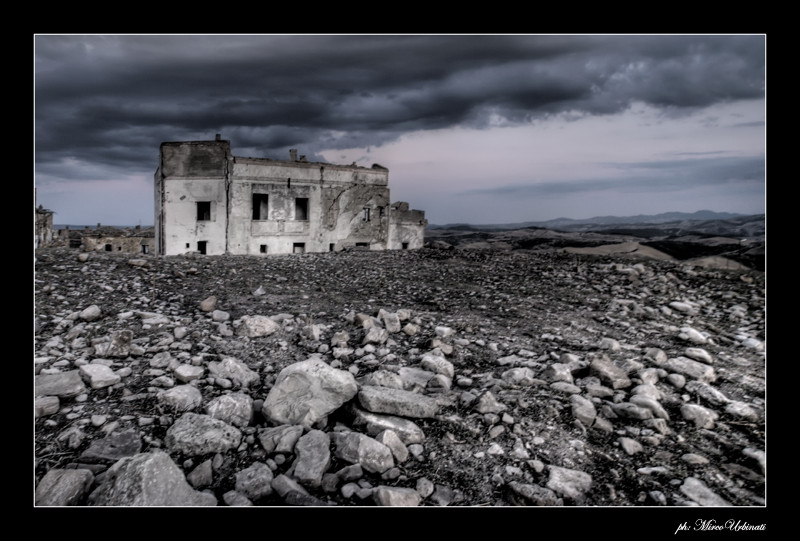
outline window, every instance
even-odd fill
[[[122,249],[122,248],[120,245],[118,248],[118,251],[121,251]]]
[[[207,252],[207,241],[198,241],[197,244],[197,251],[201,254],[205,255]]]
[[[295,220],[305,221],[309,219],[308,216],[308,198],[295,198]]]
[[[110,244],[105,244],[105,251],[107,251],[109,252],[113,250],[112,245]]]
[[[364,207],[363,210],[362,217],[362,221],[366,222],[370,221],[370,208],[368,207]]]
[[[268,194],[260,194],[254,193],[252,196],[252,220],[268,220]]]
[[[190,243],[186,243],[185,246],[186,249],[189,249],[190,247]]]
[[[141,246],[143,255],[144,254],[148,254],[149,252],[149,246],[145,244],[144,244],[142,245]]]
[[[329,246],[329,251],[332,252],[333,252],[335,248],[335,244],[334,243],[330,243]]]
[[[267,245],[263,244],[261,244],[260,247],[260,253],[267,253]]]
[[[381,217],[381,218],[385,216],[385,207],[381,206],[377,208],[379,208],[379,217]]]
[[[407,242],[403,242],[402,244],[402,248],[403,250],[407,250],[409,246],[409,243]]]
[[[197,201],[197,221],[211,221],[211,201]]]
[[[305,251],[305,243],[293,243],[293,253],[298,254],[303,254]]]

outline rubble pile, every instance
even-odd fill
[[[765,274],[753,271],[695,268],[688,264],[528,251],[482,252],[440,247],[410,251],[361,251],[264,257],[232,256],[139,257],[55,248],[37,251],[35,266],[35,504],[42,506],[297,506],[602,506],[765,505]]]

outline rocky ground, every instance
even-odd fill
[[[229,505],[614,506],[765,506],[765,277],[763,272],[695,267],[688,263],[529,250],[491,251],[427,248],[414,251],[361,251],[269,257],[191,256],[160,258],[54,248],[37,251],[35,265],[35,505]]]

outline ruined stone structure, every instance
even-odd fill
[[[52,243],[53,239],[53,216],[54,212],[52,210],[44,209],[42,205],[39,205],[39,207],[35,208],[35,234],[34,247],[37,248],[46,246]]]
[[[351,247],[362,246],[373,250],[394,249],[413,249],[422,247],[426,222],[423,211],[411,210],[405,202],[391,203],[388,182],[388,169],[377,164],[369,168],[352,165],[347,166],[308,161],[293,149],[287,161],[232,156],[229,142],[218,136],[214,141],[166,142],[160,146],[160,163],[154,178],[156,251],[162,255],[175,255],[193,251],[211,255],[229,254],[256,255],[335,251]]]
[[[96,251],[119,252],[134,254],[150,254],[155,253],[155,241],[153,228],[142,228],[138,226],[134,228],[120,228],[98,225],[97,229],[91,230],[87,227],[80,235],[80,246],[86,251]]]

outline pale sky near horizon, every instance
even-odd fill
[[[293,147],[313,161],[388,167],[392,200],[408,201],[412,208],[425,210],[430,224],[463,222],[481,224],[705,210],[751,214],[765,213],[766,35],[162,35],[35,35],[34,40],[34,160],[37,203],[55,212],[55,224],[151,225],[153,221],[153,178],[162,141],[213,140],[217,133],[231,142],[233,155],[285,159]]]

